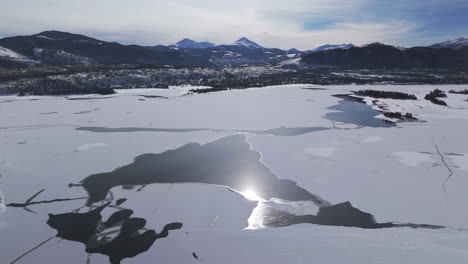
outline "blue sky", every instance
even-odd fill
[[[365,13],[370,13],[375,14],[374,19],[386,20],[399,19],[408,21],[418,26],[413,33],[422,38],[426,39],[443,40],[447,38],[454,38],[468,35],[468,29],[467,25],[468,19],[468,1],[451,0],[441,1],[428,0],[424,1],[420,0],[408,2],[409,1],[396,0],[394,1],[381,1],[389,4],[378,4],[374,3],[369,5],[366,9]]]
[[[110,41],[116,41],[128,44],[154,45],[159,44],[170,44],[186,37],[199,41],[209,41],[221,44],[228,44],[243,36],[247,37],[267,47],[310,49],[323,44],[353,43],[359,45],[374,42],[380,42],[402,46],[428,45],[433,43],[461,37],[468,37],[468,0],[415,0],[411,1],[393,0],[244,0],[231,1],[211,0],[173,0],[169,1],[153,0],[66,0],[22,0],[3,2],[0,11],[0,36],[25,35],[53,29],[84,34]]]

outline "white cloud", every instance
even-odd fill
[[[312,31],[289,32],[285,31],[278,34],[265,34],[264,36],[265,42],[269,42],[276,43],[277,46],[285,47],[295,42],[297,48],[305,49],[312,46],[313,47],[328,43],[340,44],[345,43],[351,43],[358,45],[367,44],[371,42],[382,42],[390,44],[398,44],[400,39],[406,35],[411,33],[418,26],[408,22],[393,21],[385,23],[336,23],[325,29]]]
[[[58,0],[23,0],[4,3],[0,12],[0,33],[12,35],[36,33],[43,30],[54,29],[86,34],[108,40],[149,45],[173,43],[184,37],[221,43],[231,43],[237,38],[244,36],[270,47],[310,49],[322,44],[351,42],[361,44],[376,41],[385,42],[395,40],[414,29],[415,25],[408,22],[399,22],[373,23],[364,21],[354,22],[360,11],[370,0],[281,0],[277,1],[255,0],[222,1],[216,0],[174,0],[170,1],[152,0],[99,0],[64,1]],[[336,23],[324,29],[313,31],[305,31],[303,26],[306,22],[324,19],[343,22]]]

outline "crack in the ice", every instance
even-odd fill
[[[34,201],[33,200],[38,196],[46,190],[42,189],[34,194],[23,203],[12,203],[6,204],[7,207],[11,207],[22,208],[27,211],[31,213],[35,213],[34,211],[28,208],[28,206],[33,205],[41,204],[45,204],[59,202],[71,201],[78,200],[82,200],[88,198],[86,197],[72,198],[54,199],[50,200]]]
[[[345,130],[351,130],[360,129],[364,127],[365,126],[356,125],[356,127],[342,128],[344,127],[338,127],[338,125],[352,125],[352,123],[340,122],[337,126],[337,122],[333,121],[335,120],[328,119],[327,120],[331,122],[332,126],[328,129]]]
[[[309,154],[306,154],[306,156],[307,156],[311,159],[317,159],[330,162],[334,163],[338,163],[337,161],[330,159],[326,158],[313,155]]]
[[[436,150],[436,152],[439,156],[441,160],[441,161],[448,171],[449,173],[448,175],[444,181],[442,185],[443,187],[444,193],[447,193],[446,188],[446,183],[449,181],[453,174],[453,171],[447,163],[445,159],[445,157],[441,152],[438,145],[437,144],[434,140],[433,138],[432,140],[433,144]]]
[[[71,198],[57,199],[40,201],[27,203],[12,203],[6,205],[9,207],[26,207],[32,205],[42,204],[59,202],[70,201],[87,199],[87,197],[80,197],[78,198]]]
[[[55,235],[51,237],[40,243],[31,249],[27,251],[20,256],[15,259],[8,264],[13,264],[18,262],[19,261],[24,257],[30,253],[36,250],[44,245],[56,237]]]

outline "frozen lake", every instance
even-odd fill
[[[468,95],[447,93],[451,90],[464,90],[467,86],[318,86],[303,84],[194,95],[187,94],[188,88],[122,90],[113,96],[26,97],[0,96],[0,263],[61,263],[65,258],[70,263],[278,263],[468,263],[468,196],[466,192],[468,185]],[[348,97],[351,92],[365,89],[414,93],[418,100],[403,100]],[[382,108],[393,112],[411,113],[419,120],[414,122],[392,122],[381,113]],[[440,106],[423,99],[435,87],[447,92],[446,106]]]

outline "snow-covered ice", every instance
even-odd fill
[[[187,93],[195,87],[171,87],[167,89],[147,89],[119,90],[116,95],[109,96],[33,97],[3,97],[0,101],[0,186],[9,202],[22,203],[41,189],[46,189],[35,200],[84,197],[88,195],[82,187],[68,187],[93,174],[109,172],[133,162],[135,157],[148,153],[159,153],[180,148],[189,143],[205,144],[230,135],[243,134],[253,150],[261,153],[261,160],[277,177],[294,181],[302,188],[332,204],[350,201],[356,208],[372,214],[378,222],[394,222],[441,225],[446,229],[402,228],[370,229],[303,224],[277,228],[264,228],[255,213],[265,206],[295,214],[315,214],[319,207],[314,203],[259,199],[255,189],[233,190],[223,186],[191,183],[177,184],[154,184],[143,186],[120,186],[111,189],[113,197],[129,199],[121,206],[134,210],[134,216],[146,219],[146,228],[160,231],[166,223],[178,221],[184,224],[183,229],[170,232],[168,238],[159,240],[147,251],[121,263],[353,263],[395,263],[468,264],[468,216],[466,191],[468,184],[468,101],[468,96],[447,93],[447,107],[436,105],[423,99],[425,94],[436,88],[443,90],[465,90],[466,86],[437,85],[375,86],[318,86],[303,84],[230,91],[197,95]],[[84,200],[27,206],[34,213],[18,208],[8,208],[0,218],[0,264],[9,262],[57,233],[46,224],[49,213],[62,214],[83,206]],[[341,113],[335,107],[345,99],[332,96],[362,89],[372,89],[413,93],[419,100],[400,100],[364,98],[369,108],[412,113],[422,122],[401,122],[392,127],[368,126],[330,120],[330,113]],[[56,238],[22,258],[19,263],[56,263],[67,259],[74,263],[86,263],[87,255],[82,244]],[[298,134],[252,133],[277,128],[314,128]],[[108,263],[107,256],[92,254],[90,263]],[[83,127],[111,128],[101,132]],[[106,211],[102,212],[105,219],[112,211]],[[73,114],[84,111],[92,111],[86,114]],[[125,127],[127,132],[115,132]],[[386,118],[380,115],[371,118]]]

